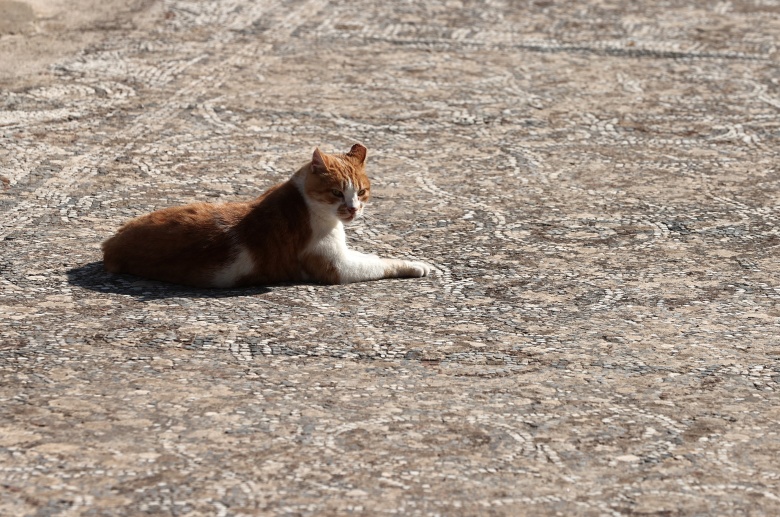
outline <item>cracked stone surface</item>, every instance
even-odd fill
[[[0,95],[0,200],[0,515],[237,515],[777,515],[780,511],[780,401],[780,262],[780,82],[777,43],[780,33],[780,3],[774,0],[714,2],[509,1],[337,2],[328,0],[139,2],[116,23],[100,22],[82,49],[66,53],[41,73],[4,80]],[[189,202],[246,200],[290,176],[318,145],[326,151],[344,151],[357,140],[367,145],[374,195],[368,219],[348,232],[353,248],[432,262],[441,270],[435,277],[338,286],[288,285],[229,291],[187,289],[103,272],[98,245],[126,219],[160,208]],[[19,34],[0,35],[0,51],[38,36],[28,11],[13,2],[25,25]]]

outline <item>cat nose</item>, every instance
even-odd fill
[[[347,207],[347,209],[350,214],[354,214],[356,213],[358,209],[355,207]]]

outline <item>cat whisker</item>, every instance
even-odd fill
[[[373,230],[373,224],[374,220],[373,216],[370,216],[366,214],[363,214],[359,219],[363,224],[365,226],[370,230]]]

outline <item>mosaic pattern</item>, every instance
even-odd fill
[[[780,513],[779,408],[780,247],[780,78],[777,73],[780,1],[626,3],[605,1],[370,2],[214,0],[166,2],[153,28],[113,30],[100,45],[57,64],[48,83],[0,92],[0,172],[11,184],[0,195],[0,511],[10,515],[522,515],[772,515]],[[191,290],[102,272],[98,244],[130,217],[178,203],[248,199],[292,174],[316,146],[342,152],[357,140],[367,145],[374,195],[368,219],[348,233],[353,248],[431,262],[440,268],[436,277],[338,286],[290,285],[231,291]]]

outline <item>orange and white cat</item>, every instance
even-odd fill
[[[356,143],[347,154],[326,154],[315,149],[312,160],[297,171],[288,181],[274,186],[252,202],[217,204],[199,203],[164,209],[133,219],[122,226],[115,235],[103,243],[104,265],[109,272],[128,273],[152,279],[200,287],[231,287],[302,281],[311,281],[328,284],[347,283],[387,278],[422,277],[430,274],[433,268],[426,263],[383,258],[354,251],[347,247],[344,226],[359,218],[370,195],[370,182],[365,173],[366,147]]]

